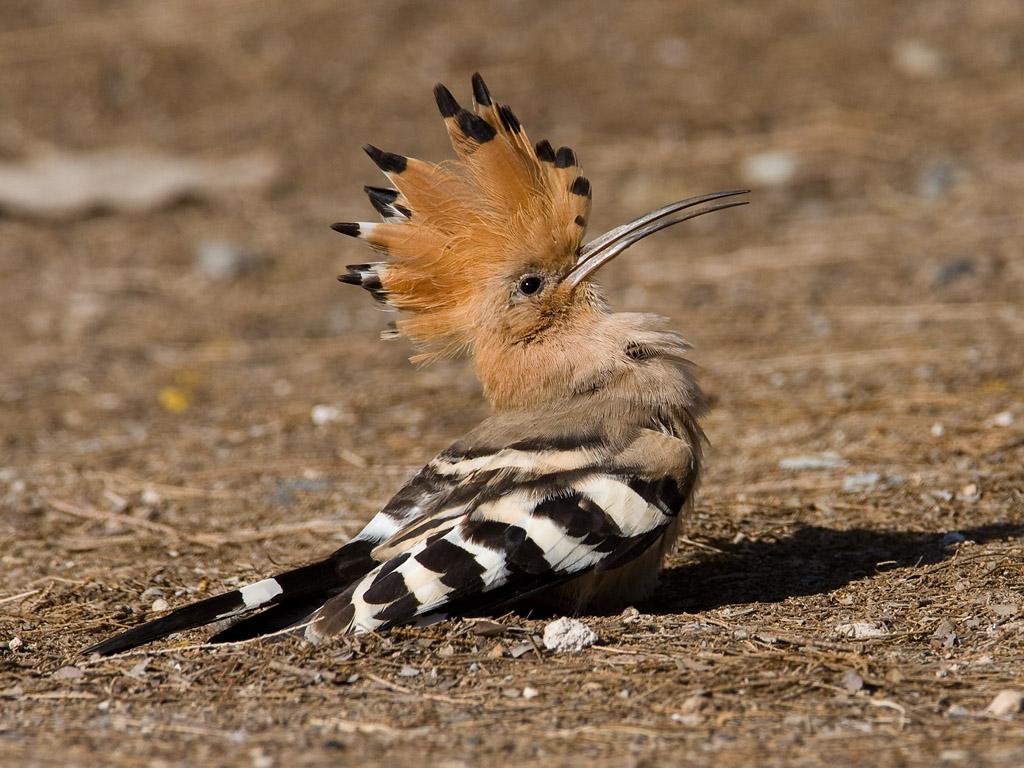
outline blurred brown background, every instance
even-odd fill
[[[984,714],[996,694],[1023,675],[1021,537],[1024,524],[1024,216],[1024,6],[1016,0],[898,2],[339,2],[6,0],[0,8],[0,625],[0,763],[309,765],[411,755],[435,763],[742,764],[1017,765],[1024,742],[1022,714]],[[662,232],[601,272],[615,309],[663,313],[692,341],[713,406],[711,459],[699,508],[660,595],[633,620],[588,616],[604,644],[576,658],[509,654],[541,621],[512,616],[507,635],[483,639],[456,624],[368,639],[359,649],[305,649],[295,644],[213,651],[157,649],[93,665],[74,656],[79,648],[150,613],[322,555],[355,532],[415,469],[487,412],[464,360],[413,369],[407,343],[377,340],[389,317],[334,276],[370,253],[327,228],[333,220],[373,219],[361,186],[383,182],[361,144],[437,161],[451,154],[429,89],[442,80],[466,103],[474,70],[515,110],[532,137],[574,147],[595,189],[591,236],[666,202],[709,191],[751,186],[751,205]]]

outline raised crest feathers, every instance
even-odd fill
[[[578,257],[590,208],[590,182],[581,176],[574,152],[566,147],[556,150],[545,140],[534,146],[512,110],[495,102],[479,73],[472,76],[473,110],[464,108],[444,85],[435,86],[434,95],[458,159],[438,165],[365,146],[366,152],[395,188],[366,187],[365,191],[384,223],[338,223],[334,230],[364,240],[382,255],[382,262],[352,266],[340,280],[365,287],[388,306],[406,314],[396,327],[423,348],[423,357],[456,352],[472,343],[472,322],[481,283],[495,277],[514,278],[517,271],[529,267],[553,274],[570,270]]]

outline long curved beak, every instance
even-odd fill
[[[572,291],[587,277],[640,240],[662,229],[714,211],[746,205],[749,201],[734,201],[716,204],[694,210],[687,210],[705,203],[727,197],[748,193],[750,190],[737,190],[703,195],[672,203],[618,227],[598,237],[583,247],[576,262],[561,280]],[[686,214],[671,216],[685,210]]]

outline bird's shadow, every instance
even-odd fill
[[[692,561],[663,571],[660,587],[655,596],[637,607],[646,612],[657,614],[706,611],[728,605],[778,602],[790,597],[827,593],[856,580],[889,570],[909,568],[937,563],[952,557],[956,550],[942,534],[914,531],[838,530],[808,525],[781,539],[750,542],[735,545],[726,541],[710,541],[721,553],[702,553]],[[965,539],[979,544],[1024,536],[1024,525],[1001,523],[960,530]]]

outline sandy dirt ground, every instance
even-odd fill
[[[0,23],[0,333],[0,765],[34,766],[577,765],[1020,766],[1024,752],[1024,716],[1002,690],[1024,692],[1024,12],[1019,0],[865,2],[453,2],[4,0]],[[464,360],[414,368],[407,343],[378,340],[389,317],[334,276],[370,253],[327,228],[331,222],[372,217],[360,187],[382,181],[359,147],[365,143],[435,161],[451,153],[429,89],[441,80],[466,101],[477,69],[537,139],[574,146],[596,191],[591,236],[664,203],[705,192],[751,186],[751,205],[662,232],[601,273],[615,309],[663,313],[690,341],[714,410],[705,424],[713,445],[697,511],[654,599],[620,615],[582,616],[602,640],[578,655],[534,650],[547,618],[513,613],[489,627],[459,620],[314,650],[293,640],[209,650],[198,631],[108,661],[81,658],[84,646],[166,609],[322,556],[352,535],[420,465],[484,416],[487,407]],[[114,151],[127,177],[96,179],[114,163]],[[140,202],[135,186],[163,189]]]

